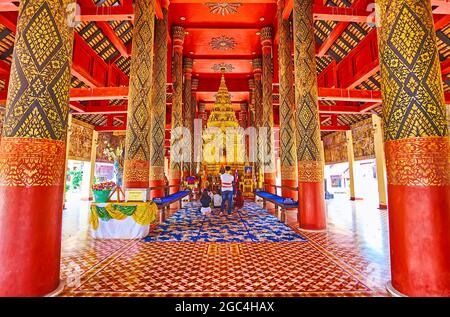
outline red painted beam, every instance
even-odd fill
[[[446,75],[450,74],[450,58],[447,59],[441,63],[441,67],[442,75],[446,76]]]
[[[77,114],[82,113],[84,113],[86,106],[81,104],[80,102],[74,101],[70,101],[69,104],[70,109],[74,110]]]
[[[347,101],[352,102],[381,102],[381,92],[378,90],[361,90],[351,89],[331,88],[319,87],[318,92],[319,100]]]
[[[134,12],[133,8],[130,4],[118,6],[102,6],[98,7],[96,6],[92,6],[92,1],[90,4],[81,6],[79,12],[75,17],[75,21],[85,22],[102,21],[106,22],[109,21],[132,21],[134,18]]]
[[[16,32],[16,28],[17,14],[16,12],[2,12],[0,15],[0,24],[4,25],[7,28],[14,33]]]
[[[337,113],[344,114],[358,114],[362,111],[360,106],[346,106],[330,105],[326,105],[320,104],[319,107],[319,113],[322,114],[333,114]]]
[[[98,87],[96,88],[72,88],[70,91],[70,100],[73,101],[100,100],[128,99],[128,87]]]
[[[349,126],[329,125],[331,126],[321,125],[320,130],[323,131],[347,131],[351,129],[351,127]]]
[[[89,105],[85,107],[85,112],[81,113],[82,115],[103,114],[126,114],[127,112],[127,105],[113,106],[91,106]]]
[[[110,41],[117,50],[119,51],[120,55],[125,56],[123,57],[128,57],[130,56],[128,51],[127,48],[123,42],[118,36],[116,32],[112,29],[111,25],[107,22],[97,22],[97,26],[101,29],[104,34]]]
[[[9,77],[10,69],[10,64],[2,60],[0,60],[0,77],[5,78]]]
[[[361,106],[360,107],[360,111],[364,113],[365,112],[367,112],[373,109],[374,109],[379,106],[383,104],[380,102],[375,102],[373,103],[367,103]]]

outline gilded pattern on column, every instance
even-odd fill
[[[133,57],[131,61],[129,98],[125,156],[124,177],[125,183],[136,182],[148,183],[149,178],[150,158],[150,109],[152,98],[153,53],[154,33],[154,16],[155,18],[154,3],[152,0],[136,0],[134,8],[135,16],[132,45]]]
[[[10,83],[8,87],[8,96],[3,133],[4,137],[16,137],[50,139],[64,141],[66,137],[67,127],[70,76],[72,44],[69,40],[70,36],[64,8],[70,2],[66,0],[60,2],[46,0],[22,1],[21,4],[18,29],[15,41],[11,71]]]
[[[448,130],[443,88],[432,13],[430,1],[404,0],[376,0],[380,7],[381,25],[379,32],[379,45],[382,80],[383,111],[386,160],[389,184],[415,186],[442,186],[450,184],[450,152],[448,144]]]
[[[67,136],[67,128],[72,44],[71,37],[72,30],[67,23],[66,8],[71,1],[26,0],[21,2],[20,6],[15,43],[11,68],[11,74],[0,149],[0,186],[52,186],[64,184],[65,141]]]
[[[189,128],[190,129],[192,141],[191,142],[191,175],[194,175],[196,170],[197,162],[200,161],[200,158],[196,158],[195,155],[194,142],[195,138],[194,131],[194,121],[196,116],[197,102],[196,89],[197,91],[199,81],[196,77],[191,80],[191,103],[190,107],[191,113],[190,115],[192,120],[191,120]]]
[[[163,14],[163,18],[155,21],[155,44],[153,90],[153,102],[151,108],[151,132],[150,155],[150,180],[164,180],[164,163],[165,149],[164,145],[165,139],[166,111],[166,96],[167,74],[167,32],[168,10],[162,7]]]
[[[184,58],[183,64],[184,74],[183,101],[183,107],[184,127],[188,129],[190,132],[193,131],[193,121],[191,104],[192,102],[191,96],[192,74],[193,60],[190,58]],[[191,155],[189,155],[189,161],[183,161],[183,172],[186,174],[190,174],[192,162],[191,161]],[[184,149],[190,151],[192,148],[192,132],[191,134],[191,139],[184,137],[185,143]]]
[[[183,126],[182,113],[182,70],[183,57],[182,55],[183,45],[185,34],[183,27],[179,26],[174,26],[172,29],[173,46],[172,67],[172,79],[173,85],[171,123],[172,132],[175,129]],[[174,143],[175,144],[181,141],[172,134],[171,137],[170,166],[170,179],[179,179],[181,175],[181,163],[179,160],[181,153],[175,153]]]
[[[279,109],[280,121],[280,149],[281,171],[281,176],[282,180],[297,180],[297,159],[295,135],[295,122],[294,114],[295,98],[294,85],[293,64],[291,56],[291,49],[289,44],[292,40],[290,24],[289,20],[284,20],[282,15],[284,7],[284,0],[279,0],[277,14],[279,38],[278,44],[279,72],[279,89],[280,105]]]
[[[273,130],[274,119],[273,118],[273,91],[272,87],[273,81],[273,72],[272,49],[272,27],[264,27],[261,31],[261,43],[263,48],[262,63],[262,96],[263,100],[262,113],[263,127],[267,128],[267,139],[263,141],[264,149],[264,169],[265,177],[271,177],[267,174],[273,174],[273,179],[276,171],[275,160],[275,146]]]
[[[259,169],[263,169],[263,161],[262,157],[263,153],[262,147],[263,143],[259,136],[259,128],[261,128],[263,124],[262,121],[262,85],[261,78],[262,66],[261,59],[254,59],[252,63],[253,64],[254,80],[254,97],[255,119],[255,128],[257,129],[256,162]]]
[[[320,148],[321,144],[318,105],[318,95],[315,52],[315,45],[313,15],[312,7],[313,5],[313,0],[295,0],[294,5],[293,19],[294,27],[294,47],[295,81],[296,123],[297,135],[298,179],[299,182],[314,182],[323,181],[323,165],[321,161]]]

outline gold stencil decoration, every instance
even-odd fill
[[[164,145],[165,139],[166,113],[166,95],[167,73],[167,27],[168,13],[167,9],[163,8],[163,18],[155,21],[155,45],[153,87],[153,104],[151,108],[151,132],[150,155],[151,166],[155,169],[164,168],[164,161],[165,149]]]
[[[4,136],[11,137],[24,137],[62,140],[66,139],[70,78],[70,67],[72,47],[71,32],[67,25],[65,10],[69,1],[56,1],[37,0],[33,1],[24,1],[21,5],[21,9],[17,27],[15,42],[6,110],[6,118],[4,126]]]
[[[62,186],[64,178],[64,169],[60,167],[65,165],[66,148],[65,141],[50,140],[46,139],[18,138],[3,137],[1,141],[0,152],[0,186],[24,186],[28,187],[35,186]]]
[[[429,1],[405,0],[377,0],[381,10],[381,21],[382,27],[379,31],[380,62],[382,79],[383,109],[385,140],[394,140],[413,137],[444,136],[448,135],[447,123],[445,113],[444,96],[435,34],[431,9]]]
[[[299,161],[298,164],[298,181],[301,182],[323,182],[324,178],[324,166],[323,162],[319,161]]]
[[[389,184],[393,185],[416,186],[443,186],[450,185],[450,146],[447,137],[423,137],[419,138],[410,138],[385,142],[385,149],[387,174]]]
[[[295,82],[296,121],[297,131],[297,151],[298,161],[316,161],[320,160],[320,131],[318,107],[318,96],[316,66],[315,51],[314,25],[312,9],[313,0],[299,0],[294,2],[293,25],[294,23],[294,48]],[[306,171],[300,171],[299,165],[299,177]]]
[[[153,43],[154,35],[154,1],[150,0],[137,0],[135,3],[135,21],[134,25],[132,46],[133,56],[131,60],[129,97],[125,160],[150,160],[150,112],[149,108],[151,104],[152,98],[153,53],[153,45],[148,45],[148,43]]]
[[[281,175],[282,179],[288,179],[292,180],[297,178],[297,156],[294,113],[295,99],[294,84],[293,65],[290,45],[292,38],[291,34],[290,21],[283,19],[284,0],[280,2],[277,13],[279,36],[278,47],[279,55],[279,92],[280,142]]]

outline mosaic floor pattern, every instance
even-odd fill
[[[178,212],[165,223],[159,233],[152,235],[152,243],[141,240],[93,240],[85,231],[75,232],[73,224],[63,243],[62,262],[62,278],[67,284],[62,296],[288,296],[387,296],[384,286],[389,278],[389,263],[387,243],[387,214],[360,202],[328,202],[328,228],[326,232],[314,233],[299,230],[293,222],[290,227],[284,226],[287,233],[292,230],[307,238],[307,242],[300,240],[276,242],[208,242],[199,234],[196,242],[191,241],[192,237],[188,235],[178,239],[171,237],[172,241],[160,241],[160,237],[167,237],[167,225],[177,225],[177,221],[184,211],[188,213],[190,207]],[[253,204],[247,204],[240,213],[251,219],[258,207]],[[230,223],[239,223],[237,215]],[[203,227],[211,222],[203,220]],[[76,219],[73,215],[65,221]],[[215,233],[208,237],[215,240]],[[218,224],[213,217],[214,227]]]
[[[218,215],[218,210],[210,215],[202,215],[200,211],[200,205],[193,203],[187,205],[168,219],[154,230],[145,241],[150,242],[158,241],[161,242],[173,242],[177,241],[192,242],[302,242],[306,241],[303,237],[281,222],[267,211],[255,203],[251,202],[246,202],[243,208],[237,210],[231,215]]]

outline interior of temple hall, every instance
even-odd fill
[[[0,0],[0,297],[446,297],[450,297],[450,1],[444,0]]]

